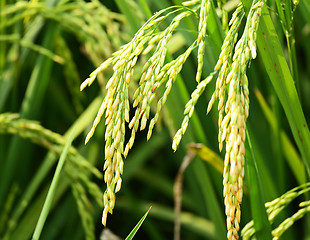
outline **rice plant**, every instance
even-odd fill
[[[309,91],[308,54],[309,49],[307,44],[310,7],[307,1],[253,0],[150,1],[65,1],[0,1],[0,142],[1,173],[0,178],[0,239],[99,239],[108,239],[108,235],[139,239],[294,239],[309,238],[309,211],[310,135],[308,127],[310,104],[305,100]]]

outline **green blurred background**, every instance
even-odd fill
[[[0,239],[31,239],[58,161],[71,129],[75,126],[76,132],[55,195],[52,205],[40,239],[99,239],[101,232],[102,193],[105,189],[102,174],[104,159],[104,120],[98,125],[94,137],[84,146],[84,139],[92,124],[105,93],[105,85],[113,70],[108,69],[98,77],[92,86],[80,93],[80,85],[94,69],[132,38],[134,34],[153,13],[172,5],[180,5],[181,1],[123,0],[107,1],[20,1],[0,0],[0,204]],[[226,233],[222,187],[222,174],[215,166],[214,153],[221,159],[225,154],[218,151],[217,134],[217,111],[215,107],[206,117],[207,104],[215,87],[215,81],[210,83],[196,105],[195,112],[178,150],[174,153],[171,147],[173,135],[181,125],[185,105],[196,86],[195,77],[197,65],[197,48],[185,64],[169,96],[164,110],[151,139],[146,141],[146,131],[139,132],[132,150],[125,161],[122,188],[117,196],[114,214],[108,216],[107,228],[124,239],[151,205],[151,211],[134,239],[172,239],[174,234],[174,183],[183,159],[189,153],[188,143],[203,143],[206,147],[192,150],[195,156],[184,173],[182,211],[180,217],[182,239],[225,239]],[[247,124],[262,186],[260,196],[264,202],[271,201],[294,187],[305,183],[309,177],[305,163],[310,161],[307,157],[301,156],[299,146],[295,141],[285,112],[267,72],[266,61],[258,51],[258,57],[252,62],[248,71],[250,94],[250,114]],[[310,3],[302,0],[296,8],[290,0],[282,1],[271,0],[267,2],[280,45],[291,71],[298,94],[298,102],[309,124],[310,104],[308,97],[310,93],[310,46]],[[208,76],[216,63],[224,37],[224,31],[221,27],[222,18],[214,13],[208,20],[208,32],[204,62],[203,77]],[[175,58],[185,51],[197,37],[198,21],[194,15],[181,22],[168,46],[171,56]],[[310,239],[308,219],[303,218],[287,231],[281,239]],[[246,177],[242,211],[241,228],[253,218],[249,192],[251,188]],[[296,199],[281,213],[272,226],[273,228],[297,211],[299,203],[308,197],[302,196]],[[224,5],[230,17],[239,1],[231,0]],[[284,18],[276,5],[283,1],[287,7]],[[136,68],[141,70],[146,59],[142,58]],[[138,83],[137,79],[132,85],[131,98]],[[220,12],[215,1],[212,7]],[[291,34],[286,38],[285,31]]]

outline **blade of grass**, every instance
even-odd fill
[[[283,152],[290,167],[299,183],[300,184],[305,183],[306,179],[305,168],[295,148],[284,131],[281,131],[281,140],[283,147]],[[259,90],[255,90],[255,94],[268,121],[270,125],[272,130],[275,131],[276,125],[277,124],[276,119]]]
[[[261,182],[254,154],[252,147],[249,133],[247,130],[246,153],[246,162],[247,160],[246,166],[247,170],[246,170],[249,188],[251,205],[252,215],[254,222],[255,234],[257,239],[263,239],[265,240],[272,239],[271,231],[271,227],[269,222],[267,213],[265,208]]]
[[[59,180],[63,165],[64,165],[67,154],[72,142],[74,138],[74,131],[73,129],[68,139],[61,155],[55,171],[55,173],[43,207],[38,221],[33,235],[32,240],[37,240],[39,239],[46,220],[48,214],[52,204],[53,199],[55,195],[56,190]]]
[[[264,6],[263,9],[259,27],[257,37],[257,43],[259,51],[271,82],[283,107],[296,143],[301,153],[308,175],[310,176],[310,132],[299,100],[295,86],[282,50],[281,46],[271,19],[266,6]]]
[[[134,228],[126,238],[125,240],[132,240],[135,235],[139,229],[146,218],[148,214],[151,209],[151,206],[148,210],[140,220]]]
[[[266,149],[258,144],[258,140],[254,137],[251,139],[251,143],[255,158],[257,166],[258,170],[259,168],[259,173],[261,177],[262,185],[264,186],[263,191],[265,199],[265,200],[270,201],[277,197],[280,193],[275,182],[273,177],[274,174],[270,171],[270,167],[266,161],[266,159],[263,153]],[[253,133],[253,129],[248,121],[247,125],[251,130],[252,128],[252,136],[256,136]]]
[[[188,229],[205,239],[217,239],[217,237],[214,224],[210,221],[204,218],[200,217],[188,212],[181,212],[180,220],[183,227]],[[172,224],[174,220],[174,210],[166,206],[160,205],[161,204],[152,203],[152,211],[148,214],[152,218],[156,218],[165,221],[169,222]],[[128,199],[119,199],[117,207],[123,208],[130,212],[133,211],[132,207]],[[145,211],[149,208],[149,203],[139,202],[139,204],[135,204],[138,210]]]

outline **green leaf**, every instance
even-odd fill
[[[282,50],[280,41],[279,40],[277,34],[266,6],[264,6],[262,10],[262,14],[257,36],[257,45],[264,64],[272,84],[284,110],[286,115],[293,135],[296,143],[301,153],[308,175],[310,175],[310,133],[297,93],[294,82]]]
[[[133,239],[133,238],[139,229],[146,218],[151,208],[151,206],[148,210],[140,220],[134,228],[126,238],[125,240],[129,240]]]
[[[280,134],[283,153],[290,167],[299,183],[300,184],[304,183],[306,181],[306,177],[305,168],[300,157],[295,148],[286,134],[282,129]],[[262,109],[270,125],[272,130],[275,132],[277,128],[276,124],[277,124],[276,118],[269,107],[268,106],[265,100],[259,90],[255,90],[255,94]]]
[[[37,240],[39,239],[44,225],[48,214],[52,204],[53,199],[55,195],[60,176],[60,174],[66,159],[68,151],[70,147],[75,135],[73,130],[70,135],[63,150],[56,168],[54,176],[49,190],[38,221],[33,235],[32,240]]]
[[[271,227],[269,222],[268,217],[264,203],[265,203],[262,190],[262,186],[254,154],[251,143],[250,136],[247,130],[246,153],[246,172],[247,176],[250,195],[250,199],[251,205],[252,215],[254,222],[255,234],[257,239],[263,239],[265,240],[272,239],[271,231]]]

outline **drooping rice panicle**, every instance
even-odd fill
[[[166,89],[158,105],[157,113],[158,115],[166,100],[175,79],[196,43],[189,47],[187,51],[176,59],[165,65],[165,60],[167,53],[167,45],[177,27],[182,19],[190,15],[194,12],[184,7],[175,7],[166,9],[154,14],[152,18],[144,24],[131,41],[125,45],[111,57],[101,64],[81,85],[81,90],[91,85],[99,73],[103,71],[110,66],[113,66],[113,74],[106,84],[106,94],[101,106],[95,119],[93,125],[86,138],[85,143],[89,141],[93,134],[103,115],[105,114],[105,123],[106,127],[105,136],[105,147],[104,180],[107,185],[104,195],[104,208],[102,218],[103,225],[106,225],[107,214],[113,212],[115,201],[115,193],[120,190],[122,182],[121,176],[123,172],[124,159],[127,155],[135,140],[135,134],[138,129],[143,130],[146,126],[147,121],[150,115],[150,104],[154,98],[157,88],[166,81]],[[144,66],[138,88],[135,93],[133,107],[136,107],[134,116],[131,120],[129,115],[130,109],[128,90],[130,82],[133,77],[134,69],[138,59],[141,54],[152,54]],[[157,28],[158,24],[171,14],[176,14],[169,26],[162,31]],[[126,121],[132,130],[131,136],[127,143],[125,143],[125,127]],[[154,118],[149,131],[148,139],[150,136],[154,125],[158,118]],[[155,51],[151,52],[155,47]]]
[[[233,240],[239,238],[238,232],[241,215],[241,210],[240,206],[242,201],[243,193],[244,164],[245,150],[244,144],[245,140],[246,121],[249,114],[249,99],[248,80],[246,74],[246,68],[250,60],[256,58],[256,34],[259,18],[264,1],[258,1],[250,10],[244,32],[242,36],[235,46],[234,53],[231,59],[231,49],[226,49],[233,46],[236,38],[239,21],[240,5],[237,9],[230,23],[231,26],[223,45],[220,57],[215,69],[221,68],[216,85],[216,90],[208,108],[208,112],[215,99],[219,100],[218,106],[219,116],[219,134],[218,138],[220,151],[224,140],[226,143],[226,150],[224,162],[223,183],[224,188],[223,190],[227,228],[227,238]],[[229,92],[225,98],[225,92],[227,86]]]
[[[126,157],[134,142],[137,129],[145,129],[150,116],[150,105],[154,99],[158,88],[165,83],[165,89],[163,95],[158,99],[156,112],[150,123],[147,138],[151,136],[153,128],[165,103],[178,74],[195,46],[198,46],[198,65],[196,79],[199,83],[184,111],[185,116],[180,129],[176,134],[173,141],[173,147],[175,151],[187,127],[190,119],[194,111],[194,107],[198,99],[217,71],[219,71],[215,89],[208,106],[207,112],[209,112],[214,102],[218,99],[219,124],[219,133],[218,138],[220,151],[225,140],[226,149],[223,178],[225,203],[227,219],[228,239],[238,239],[238,232],[241,213],[240,206],[243,194],[242,190],[244,173],[244,148],[246,121],[249,113],[248,81],[246,75],[246,68],[251,58],[256,58],[256,31],[263,1],[256,1],[249,13],[244,33],[234,48],[238,35],[238,30],[244,14],[242,4],[236,9],[229,24],[230,28],[223,43],[221,54],[212,74],[200,82],[202,71],[207,22],[207,17],[210,10],[210,0],[203,0],[200,9],[198,32],[198,39],[182,54],[176,59],[166,63],[167,45],[177,27],[182,19],[194,13],[186,8],[178,8],[172,12],[177,14],[163,32],[155,28],[169,13],[164,10],[154,15],[136,34],[132,41],[125,45],[91,74],[89,78],[81,85],[81,90],[92,83],[99,73],[112,64],[114,72],[106,85],[107,92],[96,118],[90,131],[86,138],[86,142],[90,139],[104,112],[106,128],[105,138],[106,142],[105,150],[104,179],[107,184],[107,189],[104,194],[104,208],[102,222],[105,226],[108,211],[112,213],[115,203],[115,193],[120,190],[122,181],[121,176],[123,169],[123,157]],[[133,75],[135,65],[140,54],[151,55],[144,65],[138,87],[133,97],[134,116],[129,120],[130,109],[128,95],[128,87]],[[127,121],[131,130],[131,136],[125,145],[125,125]],[[227,98],[225,92],[228,88]]]

